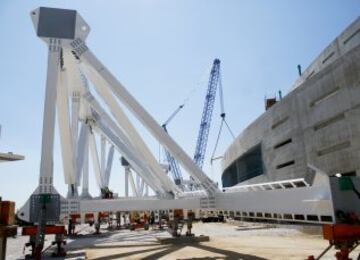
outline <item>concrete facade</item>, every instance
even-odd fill
[[[249,179],[245,183],[253,183],[305,177],[308,171],[307,165],[311,164],[325,171],[330,175],[337,173],[355,173],[360,176],[360,17],[351,25],[324,50],[295,83],[291,92],[258,118],[243,131],[225,153],[222,163],[223,171],[223,180],[234,174],[241,180],[241,171],[234,172],[229,170],[247,151],[260,144],[262,153],[263,171],[262,175]]]

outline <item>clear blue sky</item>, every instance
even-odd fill
[[[161,123],[183,100],[193,88],[197,90],[181,113],[168,127],[171,134],[192,157],[194,149],[206,88],[207,74],[204,74],[216,56],[222,60],[222,73],[227,119],[236,135],[264,111],[264,95],[273,96],[280,88],[285,95],[297,77],[297,64],[302,64],[304,69],[328,44],[360,14],[360,2],[354,0],[260,1],[164,1],[112,1],[108,0],[48,1],[0,0],[0,123],[4,127],[0,143],[0,151],[11,151],[25,155],[26,161],[0,164],[0,194],[4,199],[15,200],[19,207],[37,186],[39,169],[47,52],[45,44],[36,37],[28,12],[41,6],[77,9],[92,28],[87,43],[97,55],[154,117]],[[219,162],[211,167],[208,162],[220,121],[218,108],[216,108],[209,140],[206,171],[215,181],[220,181]],[[62,194],[66,195],[66,187],[63,183],[62,166],[60,157],[59,142],[57,137],[55,156],[55,186]],[[115,160],[110,186],[121,193],[123,184],[123,171],[119,163]],[[219,152],[223,152],[233,139],[226,133],[221,141]],[[158,153],[158,143],[144,133],[145,138],[154,152]],[[91,193],[98,195],[97,190],[92,176],[91,183]]]

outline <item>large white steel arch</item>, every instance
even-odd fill
[[[48,65],[45,100],[39,186],[34,193],[57,193],[53,185],[53,159],[55,124],[56,113],[58,115],[65,183],[69,185],[68,199],[62,198],[62,214],[128,210],[148,210],[182,208],[186,209],[213,208],[243,212],[248,217],[264,219],[289,216],[304,215],[301,220],[292,217],[291,221],[316,222],[306,216],[318,216],[317,223],[336,222],[335,210],[355,211],[359,213],[359,209],[348,206],[358,202],[355,194],[342,192],[335,184],[336,180],[330,178],[315,167],[311,166],[316,172],[314,183],[308,183],[304,180],[288,180],[291,189],[285,188],[282,183],[274,183],[240,186],[220,191],[217,186],[192,160],[94,55],[84,43],[90,28],[76,11],[51,8],[37,8],[31,14],[37,35],[48,45]],[[192,192],[184,192],[175,185],[161,168],[119,104],[124,105],[174,157],[204,189]],[[127,186],[124,198],[107,199],[99,198],[91,199],[88,189],[89,167],[89,152],[99,188],[108,188],[112,163],[115,150],[129,162],[125,167],[126,185],[130,183],[134,198],[129,198],[129,190]],[[29,200],[20,211],[20,219],[29,220]],[[156,196],[143,196],[148,185]],[[353,177],[354,188],[360,189],[359,178]],[[83,177],[81,197],[77,197],[77,190]],[[101,138],[101,154],[97,146],[96,136]],[[97,100],[93,92],[96,92],[106,106]],[[301,181],[305,185],[298,187],[295,183]],[[341,203],[341,197],[346,198],[347,204]],[[281,189],[268,188],[280,185]],[[88,86],[87,79],[93,84]],[[321,216],[329,217],[325,221]]]
[[[115,149],[130,162],[131,166],[148,186],[159,196],[175,196],[182,192],[166,174],[156,160],[130,121],[117,103],[116,99],[103,79],[94,73],[88,73],[92,68],[88,66],[80,67],[81,62],[76,54],[73,46],[86,38],[90,28],[76,12],[49,8],[39,8],[31,13],[38,36],[49,45],[49,73],[47,83],[47,94],[45,106],[43,134],[44,138],[43,145],[40,176],[40,193],[46,193],[52,190],[52,158],[55,122],[54,118],[57,110],[65,182],[69,187],[68,198],[76,198],[81,181],[82,173],[86,172],[83,177],[83,188],[84,196],[88,197],[88,162],[87,158],[90,150],[94,173],[100,190],[109,186],[110,175]],[[75,16],[73,28],[66,28],[59,33],[59,38],[53,38],[57,32],[50,32],[48,27],[54,26],[58,28],[62,26],[57,12],[70,16]],[[108,106],[112,115],[107,114],[98,101],[96,101],[90,92],[91,87],[87,83],[87,77],[91,80],[93,88]],[[99,150],[95,137],[99,133],[101,140]],[[67,37],[69,32],[78,37],[71,40]],[[48,20],[50,15],[56,17],[44,22],[44,13]],[[106,142],[112,144],[108,152],[106,149]],[[79,122],[81,125],[79,133]]]

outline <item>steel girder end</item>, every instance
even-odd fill
[[[76,10],[63,9],[55,8],[44,7],[40,7],[30,12],[30,14],[37,36],[39,37],[47,43],[50,44],[52,43],[54,39],[61,41],[61,45],[64,47],[71,48],[71,43],[77,40],[85,41],[90,31],[89,25],[87,24]]]

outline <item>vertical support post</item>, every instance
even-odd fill
[[[90,143],[86,142],[85,147],[84,154],[85,152],[84,156],[83,173],[82,192],[81,196],[84,198],[89,198],[91,197],[89,191],[89,144]],[[85,134],[89,135],[89,131],[87,128],[87,133]],[[87,138],[88,140],[88,135]]]
[[[72,106],[71,104],[72,118],[71,116],[72,124],[71,129],[72,133],[73,151],[76,156],[77,152],[78,143],[79,127],[79,120],[80,100],[80,92],[78,91],[73,91],[72,96]],[[80,186],[80,180],[81,176],[76,175],[76,186]],[[75,163],[75,173],[79,173],[76,168],[77,165]]]
[[[101,135],[101,160],[100,165],[101,169],[101,173],[104,178],[105,175],[105,169],[106,165],[105,167],[106,161],[106,140],[104,135]]]
[[[126,166],[128,167],[125,167],[125,197],[129,197],[129,175],[130,167]]]
[[[141,180],[140,191],[141,196],[144,196],[144,186],[145,182],[142,178]]]
[[[0,260],[5,260],[6,258],[6,250],[7,238],[5,235],[4,237],[0,237]]]
[[[112,165],[113,161],[114,151],[114,145],[112,145],[109,150],[108,155],[108,156],[104,173],[105,184],[108,188],[109,185],[109,182],[110,178]]]
[[[129,178],[133,194],[135,197],[139,197],[136,185],[135,184],[132,172],[130,170],[129,173]]]
[[[72,131],[72,135],[73,149],[75,152],[76,154],[76,148],[78,136],[78,118],[79,110],[80,94],[78,91],[74,91],[72,94],[72,102],[71,109],[72,113],[71,120],[72,127],[71,125]]]
[[[48,69],[47,73],[46,86],[44,110],[43,122],[42,139],[41,158],[40,167],[39,190],[40,193],[52,193],[53,175],[53,159],[54,141],[55,125],[56,103],[56,95],[58,82],[59,78],[60,60],[61,44],[61,40],[57,39],[49,39],[48,62]]]
[[[140,193],[141,187],[141,179],[139,175],[140,174],[136,174],[136,186],[138,193]]]
[[[103,185],[103,181],[101,173],[100,165],[98,155],[96,144],[95,137],[93,133],[91,133],[89,137],[89,145],[91,153],[93,165],[93,168],[95,175],[97,183],[100,189],[104,188]]]
[[[146,197],[149,196],[149,188],[148,184],[145,183],[145,195]]]
[[[60,71],[59,80],[59,84],[57,88],[57,116],[60,133],[61,150],[62,156],[64,176],[65,178],[65,183],[68,184],[68,198],[75,197],[77,196],[77,188],[75,184],[76,180],[74,156],[75,155],[73,134],[72,123],[70,115],[69,94],[68,92],[69,84],[68,74],[66,69],[62,67]],[[63,61],[63,54],[62,56],[62,63]]]

